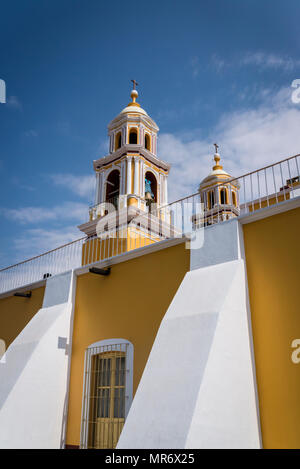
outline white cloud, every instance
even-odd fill
[[[65,220],[73,220],[79,222],[83,222],[87,220],[88,214],[88,208],[86,204],[73,202],[65,202],[59,206],[51,207],[53,208],[39,207],[23,207],[16,209],[8,209],[2,208],[1,211],[6,218],[25,224],[30,223],[41,223],[46,221]]]
[[[9,96],[6,101],[6,106],[12,109],[22,110],[22,104],[18,98],[16,97],[18,96]]]
[[[34,229],[28,229],[19,236],[14,239],[14,245],[17,252],[20,253],[20,260],[28,259],[34,256],[58,247],[82,237],[82,235],[76,227],[72,226],[67,226],[60,229],[44,229],[40,228]]]
[[[217,54],[213,54],[211,58],[211,65],[219,72],[227,65],[224,59],[221,59]]]
[[[74,193],[78,195],[87,199],[92,200],[94,196],[95,186],[95,176],[93,175],[76,176],[71,174],[54,174],[50,176],[51,180],[57,185],[65,187],[70,190]]]
[[[222,115],[219,121],[206,138],[202,138],[199,131],[190,132],[188,136],[179,134],[162,134],[159,139],[159,157],[172,164],[168,185],[170,201],[186,196],[196,191],[201,180],[210,172],[213,162],[214,142],[219,143],[222,162],[224,169],[234,176],[239,176],[244,173],[257,169],[300,152],[300,105],[293,105],[291,101],[291,89],[283,89],[273,95],[267,92],[265,101],[255,109],[247,109]]]
[[[24,190],[31,191],[31,192],[36,190],[35,187],[31,186],[27,184],[23,184],[17,176],[13,176],[11,180],[13,184],[17,186],[21,189]]]
[[[258,66],[264,68],[281,69],[285,71],[290,71],[295,69],[295,68],[300,66],[300,60],[287,56],[283,56],[276,54],[270,53],[270,54],[263,52],[247,52],[240,62],[241,65],[253,65]]]
[[[288,72],[295,70],[298,67],[300,67],[300,60],[286,55],[281,55],[274,53],[269,53],[262,51],[248,51],[238,57],[224,59],[216,54],[211,55],[210,66],[214,68],[217,72],[221,72],[225,68],[254,66],[261,69],[271,69],[279,71]],[[193,75],[197,76],[200,70],[199,61],[197,57],[192,59],[191,63],[193,70]]]

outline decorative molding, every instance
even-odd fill
[[[158,158],[154,154],[149,151],[145,149],[143,145],[133,144],[124,144],[121,148],[114,152],[108,155],[93,161],[93,166],[95,171],[107,165],[131,152],[137,153],[141,155],[150,163],[151,163],[167,172],[171,169],[171,165]]]

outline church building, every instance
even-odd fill
[[[298,246],[300,227],[300,154],[242,175],[232,175],[226,172],[226,157],[216,143],[212,166],[207,156],[207,176],[202,180],[196,193],[174,202],[168,201],[168,176],[172,169],[169,163],[160,159],[158,149],[158,126],[137,101],[138,95],[134,79],[130,102],[108,125],[109,153],[93,162],[96,184],[94,205],[87,210],[87,217],[79,227],[78,240],[0,271],[0,448],[118,449],[299,448],[300,394],[300,320],[298,287],[300,275],[300,256]]]

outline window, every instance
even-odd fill
[[[150,203],[156,202],[157,204],[157,182],[156,178],[152,172],[151,171],[147,171],[145,175],[145,199]]]
[[[84,392],[82,413],[81,436],[80,448],[107,449],[111,449],[116,447],[121,432],[132,401],[133,354],[133,346],[130,342],[123,339],[113,339],[99,342],[88,347],[85,354]]]
[[[236,194],[233,190],[232,193],[232,202],[234,206],[237,206],[237,199]]]
[[[115,150],[119,149],[121,147],[122,141],[122,136],[120,131],[116,136],[115,139]]]
[[[116,209],[118,209],[118,205],[120,188],[120,173],[118,169],[111,171],[108,176],[106,182],[106,194],[105,201],[110,203],[114,205]]]
[[[150,138],[149,134],[145,134],[145,142],[144,142],[145,144],[145,148],[150,151]]]
[[[224,188],[223,187],[220,191],[220,203],[223,204],[223,205],[228,203],[227,200],[227,190]]]
[[[137,144],[137,129],[131,129],[129,135],[129,144]]]
[[[214,198],[214,191],[209,191],[208,194],[208,209],[209,209],[213,208],[215,203]]]

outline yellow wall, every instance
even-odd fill
[[[137,227],[128,227],[122,229],[115,234],[118,235],[114,238],[112,237],[101,240],[97,238],[88,239],[82,246],[82,265],[86,265],[118,255],[142,247],[147,246],[161,240],[158,236],[152,235],[144,232]],[[120,232],[123,237],[119,237]]]
[[[67,434],[67,445],[79,445],[82,397],[84,358],[85,349],[91,344],[104,339],[123,338],[132,342],[134,346],[134,378],[133,387],[135,392],[140,379],[160,323],[185,274],[189,269],[189,252],[183,243],[176,246],[146,255],[112,266],[110,276],[104,277],[89,273],[78,277],[77,282],[71,369],[69,403]]]
[[[299,430],[300,416],[300,364],[294,364],[291,359],[292,350],[291,345],[293,339],[300,338],[300,297],[299,293],[300,263],[299,237],[300,229],[300,208],[244,225],[244,234],[253,334],[260,411],[263,443],[264,448],[300,448],[300,434]]]
[[[33,289],[31,298],[25,298],[12,296],[0,299],[0,339],[4,340],[7,348],[19,334],[36,313],[42,306],[45,287]]]

